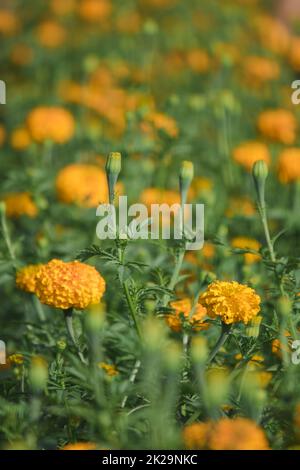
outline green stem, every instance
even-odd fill
[[[273,247],[271,240],[268,223],[267,219],[266,210],[265,206],[260,206],[259,209],[259,211],[261,218],[263,226],[265,237],[269,252],[271,261],[276,263],[276,259]]]
[[[130,312],[137,331],[140,340],[142,340],[142,335],[138,321],[137,317],[137,313],[129,291],[129,283],[128,279],[122,284],[125,295],[129,309]]]
[[[6,217],[4,209],[2,212],[1,210],[1,227],[5,243],[7,247],[8,252],[14,267],[15,269],[16,267],[16,258],[13,246],[10,237],[9,231],[7,226],[7,222]]]
[[[222,323],[222,327],[221,334],[210,355],[207,361],[207,365],[211,363],[216,355],[220,349],[224,344],[228,338],[232,325],[228,325],[224,323]]]
[[[83,364],[87,364],[87,362],[82,353],[80,350],[75,334],[73,326],[73,320],[72,309],[71,309],[64,311],[66,326],[67,330],[72,341],[77,350],[79,358]]]

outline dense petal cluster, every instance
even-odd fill
[[[99,303],[105,291],[105,281],[95,268],[86,264],[77,261],[69,262],[64,262],[60,260],[54,259],[46,264],[41,266],[36,275],[36,282],[35,293],[42,303],[56,308],[67,309],[72,308],[83,309],[91,305]]]
[[[170,314],[166,315],[166,323],[173,331],[178,332],[182,331],[183,323],[185,322],[189,323],[193,330],[198,331],[209,328],[209,324],[203,320],[206,318],[206,310],[201,304],[197,304],[193,312],[192,311],[192,304],[191,299],[187,298],[177,301],[171,302],[170,305],[174,311]]]
[[[103,170],[95,165],[81,164],[71,164],[62,169],[58,174],[56,180],[56,187],[58,198],[61,201],[67,203],[74,203],[83,207],[97,207],[100,203],[107,202],[108,198],[108,193],[106,176]]]
[[[75,124],[72,114],[66,109],[58,107],[37,107],[30,112],[27,118],[27,126],[34,141],[41,143],[47,141],[52,141],[61,144],[70,140],[74,134]]]
[[[279,180],[283,183],[290,183],[295,181],[300,180],[300,148],[290,148],[282,151],[279,156],[278,165],[278,174]]]
[[[220,317],[225,324],[230,324],[238,322],[248,323],[253,317],[257,315],[260,310],[260,298],[252,288],[234,281],[215,281],[209,285],[207,289],[200,297],[199,301],[207,310],[207,315],[212,318],[216,318]]]
[[[38,271],[42,265],[40,264],[36,264],[38,265],[30,265],[26,266],[18,271],[17,270],[16,279],[16,284],[18,288],[26,292],[33,293],[35,292],[36,284],[36,275]]]

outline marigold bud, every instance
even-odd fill
[[[254,164],[252,168],[252,173],[255,187],[259,204],[263,207],[265,203],[265,184],[268,174],[268,168],[266,162],[263,160],[259,160],[254,163]]]

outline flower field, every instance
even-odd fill
[[[300,106],[292,102],[293,84],[300,72],[300,22],[282,22],[272,1],[254,0],[12,0],[0,2],[0,77],[3,93],[0,120],[0,450],[136,450],[140,449],[233,450],[300,449],[300,268],[299,264],[300,154]],[[172,234],[144,240],[117,225],[114,237],[98,237],[99,205],[108,204],[118,213],[120,196],[127,196],[129,205],[141,204],[149,211],[156,203],[176,207],[172,218],[160,217],[161,229],[179,216],[182,226],[184,204],[204,204],[204,245],[189,249],[197,234],[182,230],[180,239]]]

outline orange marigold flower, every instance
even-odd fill
[[[84,164],[72,164],[63,168],[58,174],[56,180],[56,189],[59,200],[65,203],[74,203],[83,207],[97,207],[100,203],[107,202],[108,198],[108,192],[106,176],[104,171],[100,168],[94,165]]]
[[[209,448],[212,450],[268,450],[269,448],[268,442],[264,432],[255,422],[245,418],[237,418],[232,420],[225,418],[223,418],[213,426],[209,439]]]
[[[233,150],[233,159],[239,164],[244,167],[247,171],[251,172],[253,165],[257,160],[261,160],[265,161],[268,166],[270,163],[271,159],[268,147],[263,143],[254,141],[250,141],[241,144]]]
[[[298,72],[300,71],[300,50],[299,52],[300,44],[300,37],[298,36],[299,37],[294,37],[292,38],[289,51],[288,56],[289,61],[293,69]]]
[[[287,27],[280,21],[271,16],[263,15],[258,18],[256,22],[257,29],[259,34],[262,45],[267,49],[278,54],[285,54],[288,50],[290,42],[290,35]]]
[[[35,292],[36,282],[36,275],[38,271],[42,265],[41,264],[38,264],[34,265],[28,265],[17,271],[16,276],[16,284],[18,288],[26,292],[33,293]]]
[[[75,124],[72,114],[66,109],[58,107],[37,107],[30,112],[27,118],[27,122],[28,128],[33,139],[37,142],[41,143],[47,140],[62,144],[70,140],[74,134]]]
[[[142,193],[140,198],[142,203],[143,203],[149,207],[153,204],[162,204],[164,203],[170,205],[176,204],[180,204],[180,197],[179,193],[173,190],[169,190],[157,188],[146,188]]]
[[[236,237],[231,240],[231,244],[233,248],[246,249],[254,250],[255,251],[259,251],[261,244],[256,240],[251,238],[245,237]],[[248,253],[244,253],[244,257],[246,264],[251,264],[256,262],[260,260],[261,256],[258,254]]]
[[[81,1],[78,7],[78,12],[81,18],[89,22],[93,23],[102,22],[107,19],[110,15],[112,11],[112,5],[110,0],[81,0]]]
[[[202,422],[198,422],[190,425],[185,426],[182,433],[183,439],[184,444],[186,449],[192,450],[203,449],[208,449],[208,442],[209,434],[211,427],[211,423],[207,422],[208,423]]]
[[[17,218],[23,215],[33,218],[37,216],[38,210],[37,206],[36,206],[28,192],[21,192],[19,193],[11,193],[5,196],[3,199],[6,205],[6,213],[8,217]]]
[[[12,132],[10,139],[11,146],[16,150],[24,150],[29,147],[31,143],[31,139],[30,135],[28,131],[25,127],[21,127],[16,129]]]
[[[177,137],[179,132],[177,124],[175,120],[171,117],[163,113],[155,112],[153,112],[148,115],[146,119],[153,125],[155,129],[162,131],[163,131],[169,136],[173,138]]]
[[[47,20],[40,24],[37,29],[37,37],[41,45],[48,48],[56,48],[62,45],[66,38],[66,30],[58,22],[51,20]]]
[[[251,200],[249,198],[245,197],[236,197],[230,199],[229,206],[225,213],[226,216],[229,217],[240,216],[249,217],[255,214],[256,212],[255,206]]]
[[[0,148],[4,143],[6,135],[5,129],[4,127],[0,125]]]
[[[100,368],[103,369],[108,376],[111,377],[118,375],[119,373],[115,365],[109,364],[102,362],[100,362],[99,365]]]
[[[186,57],[186,61],[187,65],[193,72],[198,73],[204,73],[208,71],[210,67],[210,59],[206,51],[198,48],[196,49],[192,49],[188,51],[187,52]]]
[[[7,9],[1,9],[0,12],[0,35],[2,34],[6,36],[8,36],[13,35],[16,31],[19,25],[18,19],[17,18],[15,14]]]
[[[265,82],[273,80],[278,79],[280,74],[280,68],[278,64],[275,60],[263,57],[255,56],[249,56],[244,59],[244,72],[246,76],[247,82],[258,85]]]
[[[41,266],[36,275],[36,282],[35,293],[42,303],[56,308],[65,309],[73,308],[84,309],[91,305],[99,303],[105,291],[105,281],[95,268],[78,261],[66,262],[56,259],[54,259],[49,262]]]
[[[61,450],[65,450],[74,451],[78,450],[82,451],[95,450],[97,449],[97,447],[96,443],[90,442],[77,442],[75,443],[70,443],[65,445]]]
[[[193,313],[191,313],[192,309],[192,303],[189,298],[185,298],[178,301],[174,301],[169,304],[174,311],[174,312],[170,314],[166,315],[165,319],[168,326],[175,332],[181,332],[183,325],[183,317],[185,321],[189,323],[193,330],[198,331],[209,328],[209,323],[203,321],[206,315],[206,309],[202,305],[198,304],[196,306]]]
[[[279,156],[278,163],[278,174],[279,180],[283,183],[289,183],[300,180],[300,148],[290,148],[282,151]]]
[[[207,315],[212,318],[216,318],[220,317],[225,324],[230,324],[238,322],[248,323],[253,317],[257,315],[260,310],[260,298],[253,289],[245,285],[240,284],[235,281],[215,281],[208,286],[206,291],[201,295],[199,301],[207,310]]]
[[[291,144],[295,141],[296,137],[297,122],[295,117],[292,112],[284,109],[276,109],[274,110],[268,110],[263,112],[259,115],[257,123],[259,131],[266,137],[274,141],[279,142],[285,144]]]

